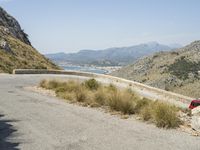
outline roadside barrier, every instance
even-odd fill
[[[134,81],[128,80],[121,78],[108,75],[92,73],[76,71],[72,71],[56,70],[37,69],[36,69],[15,69],[14,71],[13,69],[13,74],[48,74],[65,75],[82,76],[92,78],[97,78],[106,79],[110,80],[116,84],[124,84],[128,86],[133,89],[139,94],[146,91],[151,92],[159,96],[156,96],[158,97],[153,99],[155,100],[160,100],[167,101],[176,105],[178,105],[182,107],[187,107],[193,98],[189,97],[179,94],[167,91],[153,87],[143,84],[139,83]],[[147,96],[145,97],[150,98],[151,97]],[[144,97],[146,96],[142,96]]]

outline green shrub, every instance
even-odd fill
[[[90,80],[86,80],[84,83],[85,87],[91,90],[97,90],[100,86],[100,84],[94,79],[89,79]]]
[[[174,75],[181,79],[185,80],[188,79],[188,74],[191,73],[195,74],[197,77],[198,72],[200,69],[200,62],[194,62],[187,60],[183,57],[180,57],[182,58],[176,60],[175,63],[171,64],[168,68],[169,72]]]

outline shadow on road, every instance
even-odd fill
[[[12,134],[18,130],[15,130],[13,126],[9,123],[14,122],[14,120],[5,120],[1,118],[5,116],[4,115],[0,115],[0,150],[20,150],[16,147],[20,144],[18,143],[14,143],[9,141],[8,139],[11,138]]]

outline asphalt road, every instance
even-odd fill
[[[153,125],[144,123],[133,118],[125,120],[121,119],[117,116],[113,116],[100,110],[91,108],[87,108],[67,103],[61,100],[36,93],[26,90],[22,87],[28,86],[37,85],[40,80],[46,78],[52,78],[56,77],[69,78],[69,76],[56,75],[0,75],[0,150],[15,150],[19,149],[28,150],[161,150],[200,150],[200,138],[191,136],[192,135],[175,130],[170,130],[158,129]]]

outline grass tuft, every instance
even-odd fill
[[[144,108],[140,110],[140,115],[143,120],[146,121],[152,120],[152,106],[151,108],[148,104],[148,106],[145,106]]]
[[[103,88],[99,88],[94,95],[94,98],[95,102],[99,104],[100,105],[106,105],[106,101],[108,98],[108,94],[106,94],[106,92]]]
[[[153,114],[154,119],[156,123],[156,125],[157,127],[174,128],[178,127],[180,124],[181,123],[179,117],[178,119],[176,112],[177,114],[177,108],[174,107],[168,104],[159,102],[155,102]]]
[[[83,87],[80,86],[80,87],[76,89],[75,96],[77,102],[86,102],[87,98],[87,90]]]
[[[109,105],[111,109],[118,111],[120,111],[125,114],[134,114],[135,112],[134,106],[135,106],[134,102],[134,98],[129,92],[125,91],[120,91],[116,90],[118,91],[113,91],[108,100]]]
[[[135,111],[136,113],[140,113],[141,110],[144,110],[142,109],[147,107],[146,106],[150,105],[151,101],[151,100],[144,98],[140,99],[136,101]]]

